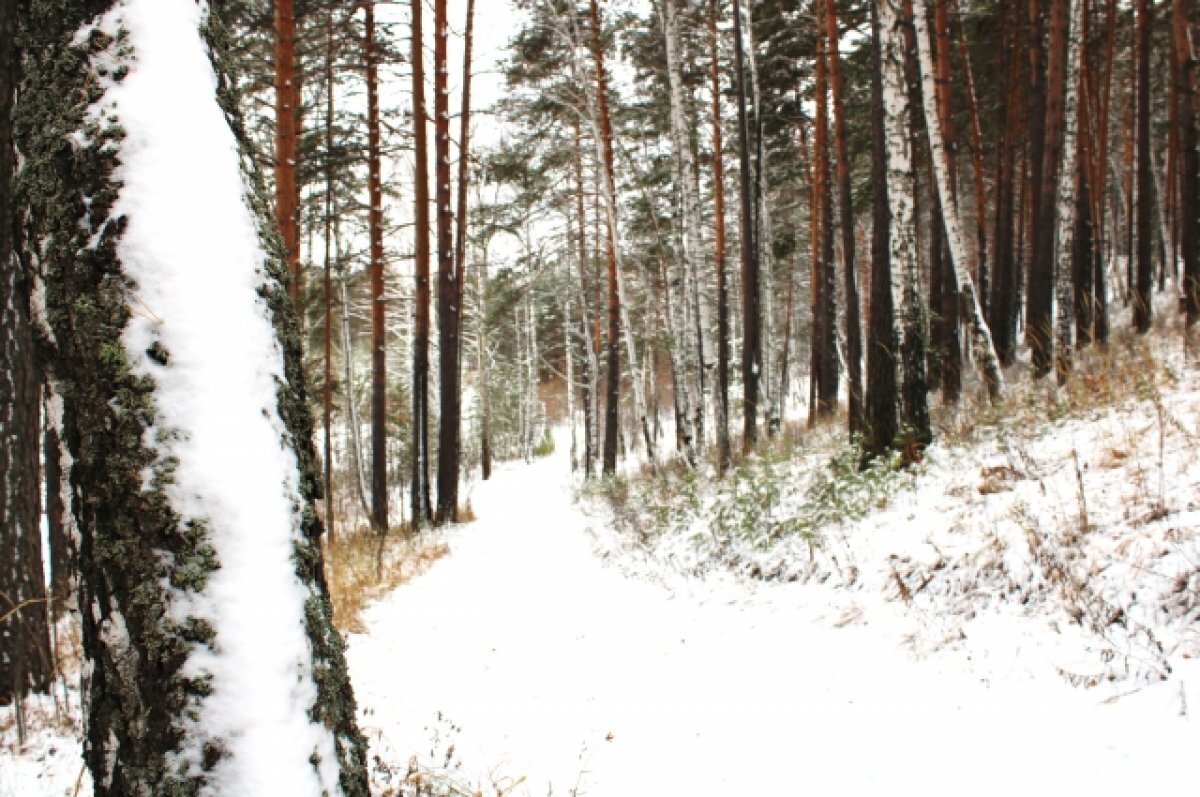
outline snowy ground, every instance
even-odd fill
[[[575,503],[563,442],[549,459],[505,465],[470,495],[479,520],[448,532],[449,554],[365,612],[366,633],[350,636],[348,653],[378,797],[414,793],[400,787],[411,760],[457,784],[459,794],[612,797],[777,794],[1131,795],[1196,792],[1200,738],[1200,625],[1197,621],[1200,518],[1200,374],[1177,366],[1148,369],[1124,399],[1098,401],[1093,412],[1044,421],[1055,409],[1033,394],[1003,422],[958,443],[939,444],[885,507],[858,521],[823,526],[820,546],[790,539],[763,550],[687,530],[643,541],[615,531],[601,504]],[[0,797],[90,794],[79,759],[77,693],[28,708],[36,733],[20,748],[9,709],[0,710]],[[815,439],[797,457],[828,458]]]
[[[1026,629],[999,627],[970,649],[916,659],[886,610],[840,622],[828,610],[829,588],[804,583],[750,584],[714,576],[702,580],[664,574],[657,584],[624,576],[594,556],[591,522],[572,501],[562,453],[531,465],[508,465],[472,496],[480,519],[452,537],[452,554],[367,612],[368,633],[350,639],[350,662],[374,756],[403,776],[409,752],[420,752],[431,767],[457,761],[459,781],[489,793],[497,784],[518,794],[612,796],[742,794],[1142,794],[1169,787],[1194,789],[1200,729],[1186,706],[1200,682],[1196,661],[1184,661],[1170,679],[1115,699],[1113,690],[1073,688],[1054,672],[1051,650]],[[1048,666],[1030,669],[1027,654],[1012,645],[1032,647]],[[979,672],[963,658],[989,658]]]

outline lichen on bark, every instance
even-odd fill
[[[205,675],[189,675],[185,663],[197,648],[215,648],[221,629],[179,610],[222,564],[204,519],[182,519],[167,497],[179,463],[155,446],[173,432],[156,426],[155,380],[134,372],[122,338],[139,288],[123,270],[118,246],[127,224],[113,209],[122,187],[116,177],[124,134],[113,115],[94,111],[108,81],[120,81],[137,59],[125,38],[87,28],[116,4],[115,0],[32,0],[20,33],[27,57],[13,134],[24,163],[16,185],[28,255],[45,283],[46,318],[53,337],[52,376],[63,403],[63,439],[71,458],[71,508],[80,533],[80,597],[85,653],[90,661],[84,751],[98,795],[199,795],[210,782],[210,773],[228,752],[219,738],[206,742],[199,768],[179,754],[188,722],[196,721],[213,686]],[[242,157],[247,194],[267,256],[260,289],[278,332],[284,367],[276,394],[285,444],[294,450],[299,470],[299,494],[293,512],[300,531],[293,558],[298,579],[310,590],[304,613],[318,698],[310,714],[333,732],[339,757],[341,788],[346,795],[367,795],[365,745],[357,729],[341,639],[332,626],[319,542],[321,527],[311,502],[321,493],[300,361],[300,333],[288,302],[278,245],[248,157]],[[218,74],[218,99],[242,142],[231,81],[225,78],[219,2],[207,16],[203,33]],[[146,354],[159,365],[169,363],[171,352],[159,342]]]

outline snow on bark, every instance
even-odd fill
[[[78,76],[95,90],[83,136],[74,136],[80,163],[96,157],[94,170],[59,180],[82,179],[86,213],[73,233],[48,223],[47,247],[62,284],[52,287],[51,314],[67,368],[98,344],[98,376],[64,372],[68,413],[85,462],[77,475],[82,511],[85,644],[94,663],[87,753],[99,794],[291,795],[364,794],[361,752],[337,637],[328,624],[315,527],[311,428],[298,420],[292,392],[299,390],[292,343],[282,343],[276,325],[285,308],[277,269],[264,246],[238,140],[226,114],[225,82],[213,67],[208,6],[182,0],[123,0],[76,32],[72,47],[91,51]],[[48,194],[35,198],[38,213],[62,215]],[[38,151],[35,167],[65,169]],[[29,102],[52,104],[44,83]],[[72,241],[90,236],[72,263]],[[52,29],[47,8],[35,23]],[[89,295],[85,286],[99,277],[102,287]],[[46,146],[34,132],[26,136],[34,147]],[[103,318],[103,325],[89,326],[87,313]],[[106,443],[120,447],[110,453],[94,449]]]
[[[1003,389],[1003,378],[989,328],[983,316],[971,274],[974,269],[968,262],[968,254],[955,195],[952,189],[944,143],[936,103],[936,91],[930,41],[925,9],[923,1],[915,6],[913,15],[921,74],[923,103],[931,154],[954,271],[959,287],[967,294],[975,352],[983,368],[989,394],[994,400]]]

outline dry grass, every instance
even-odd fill
[[[365,531],[339,536],[326,546],[326,576],[331,595],[334,624],[342,633],[362,633],[367,630],[361,616],[366,607],[413,578],[424,573],[450,550],[443,542],[421,537],[412,538],[399,534],[382,537]]]

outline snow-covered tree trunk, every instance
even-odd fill
[[[321,486],[300,359],[300,331],[288,296],[282,251],[268,221],[270,203],[247,172],[253,161],[238,139],[235,98],[223,68],[225,33],[209,5],[188,0],[114,0],[83,5],[69,0],[35,0],[25,23],[30,55],[16,125],[32,233],[29,243],[45,270],[47,315],[57,346],[53,373],[61,390],[81,548],[81,608],[88,677],[85,755],[98,795],[367,795],[365,745],[357,730],[342,641],[332,626],[314,503]]]
[[[902,0],[877,0],[879,17],[883,67],[884,126],[887,154],[887,193],[891,219],[889,255],[893,272],[899,274],[899,299],[893,298],[894,305],[901,308],[903,363],[903,419],[909,433],[920,443],[929,443],[930,430],[924,350],[925,315],[921,297],[917,255],[914,180],[910,141],[910,105],[905,70],[906,55]]]
[[[975,269],[968,261],[968,254],[954,191],[952,187],[936,102],[936,91],[928,26],[923,2],[914,9],[913,19],[917,42],[923,90],[922,95],[930,148],[952,263],[959,288],[965,293],[971,318],[972,336],[976,358],[982,367],[989,394],[995,401],[1003,387],[1003,378],[989,328],[984,319],[971,274]]]
[[[1070,0],[1070,14],[1064,107],[1063,159],[1059,174],[1056,201],[1058,206],[1054,261],[1055,265],[1056,343],[1055,355],[1056,371],[1059,384],[1064,383],[1072,366],[1075,294],[1070,265],[1074,243],[1077,176],[1076,158],[1079,109],[1079,78],[1082,47],[1083,7],[1081,0]]]

